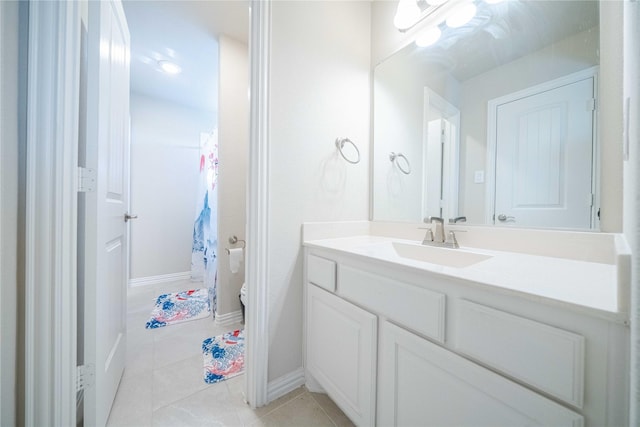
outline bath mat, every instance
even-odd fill
[[[146,324],[146,329],[152,329],[186,321],[201,319],[209,316],[210,312],[208,293],[207,288],[164,294],[157,297],[155,306],[152,311],[151,317]]]
[[[216,383],[236,376],[244,372],[244,330],[236,330],[204,340],[202,344],[204,367],[204,381],[209,384]]]

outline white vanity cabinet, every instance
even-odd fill
[[[306,370],[324,389],[333,400],[354,423],[361,426],[374,426],[375,406],[375,379],[377,344],[377,317],[370,313],[308,282],[306,293],[307,297],[306,310]]]
[[[503,291],[497,288],[451,278],[446,275],[399,267],[329,249],[306,247],[305,251],[306,333],[306,372],[312,384],[313,378],[358,426],[557,426],[616,427],[628,424],[628,327],[599,313]]]

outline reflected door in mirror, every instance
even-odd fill
[[[499,225],[512,225],[537,227],[592,228],[593,202],[592,190],[594,77],[590,77],[498,105],[496,113],[496,159],[494,224]]]

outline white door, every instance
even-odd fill
[[[129,62],[130,36],[120,0],[89,1],[87,103],[87,167],[95,171],[94,188],[86,193],[85,267],[85,365],[91,365],[95,372],[94,384],[84,391],[85,425],[105,426],[124,369],[126,336],[126,250],[125,215],[127,211],[129,126]]]
[[[495,195],[494,224],[499,225],[574,228],[589,229],[592,223],[592,198],[593,117],[594,79],[590,77],[579,81],[499,105],[497,112]]]
[[[442,178],[443,164],[443,140],[445,137],[445,119],[439,118],[427,122],[427,135],[425,147],[426,152],[425,169],[425,187],[424,196],[426,201],[423,209],[425,217],[431,216],[442,217],[442,186],[443,182]]]

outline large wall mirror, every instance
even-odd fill
[[[429,215],[448,219],[464,216],[469,224],[594,230],[599,228],[599,153],[597,137],[597,102],[600,50],[599,2],[595,1],[563,1],[513,0],[496,3],[477,0],[475,18],[457,29],[440,24],[441,36],[434,44],[420,47],[413,42],[376,66],[374,71],[373,156],[372,216],[374,220],[421,221]]]

